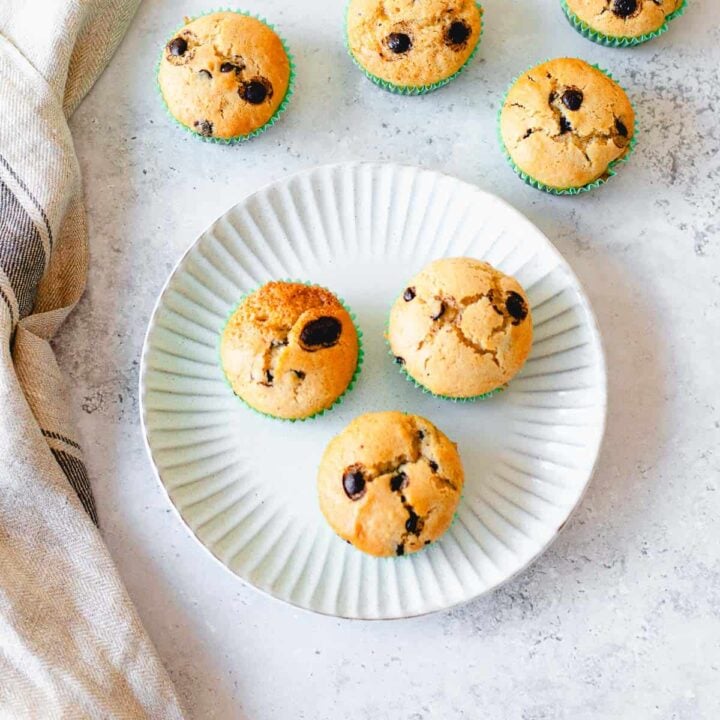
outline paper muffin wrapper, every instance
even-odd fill
[[[345,15],[344,34],[346,50],[352,61],[362,72],[372,82],[383,89],[396,94],[411,96],[423,95],[438,89],[448,84],[465,70],[477,52],[481,42],[485,26],[484,19],[484,10],[480,3],[476,1],[476,5],[480,12],[481,18],[480,34],[473,49],[461,67],[448,77],[433,83],[417,86],[398,85],[383,79],[369,72],[354,55],[350,47],[347,25],[347,16],[349,8],[349,2],[346,8]]]
[[[537,189],[553,195],[576,195],[590,191],[606,183],[609,178],[616,175],[615,167],[627,160],[634,151],[637,141],[639,126],[636,114],[634,120],[633,134],[624,153],[609,164],[605,175],[591,182],[581,186],[565,188],[556,188],[545,184],[529,175],[518,166],[509,154],[502,136],[501,125],[501,114],[510,91],[520,77],[534,68],[549,60],[545,60],[524,71],[515,77],[509,85],[503,96],[497,115],[496,129],[499,143],[506,160],[515,173],[527,184]],[[613,76],[610,72],[596,64],[592,63],[590,65],[600,71],[619,86],[627,96],[627,92]]]
[[[687,6],[687,0],[683,0],[677,9],[668,15],[662,25],[655,31],[637,36],[611,36],[594,29],[574,13],[569,7],[566,0],[561,0],[561,7],[567,19],[575,30],[588,39],[596,43],[609,47],[624,48],[637,46],[664,34],[669,28],[669,22],[683,14]]]
[[[225,329],[231,318],[243,302],[251,295],[262,287],[265,283],[242,295],[240,299],[227,314],[225,322],[218,334],[217,349],[217,357],[224,381],[234,396],[244,406],[256,414],[265,417],[275,420],[294,423],[313,419],[323,415],[336,406],[342,403],[345,397],[354,387],[360,374],[364,359],[363,336],[355,315],[346,302],[331,290],[319,284],[306,281],[283,278],[276,282],[285,282],[300,283],[310,287],[319,287],[333,294],[348,313],[355,328],[358,341],[358,354],[356,367],[346,388],[329,406],[305,417],[299,418],[283,418],[262,411],[252,406],[235,392],[226,374],[222,364],[220,349],[222,337]]]
[[[486,393],[473,396],[461,397],[448,396],[435,393],[423,385],[408,372],[403,363],[398,362],[397,358],[394,354],[391,347],[388,335],[389,327],[389,317],[385,325],[385,339],[388,349],[388,353],[393,360],[402,376],[409,382],[425,394],[430,395],[438,399],[450,401],[456,403],[468,403],[487,399],[504,391],[507,387],[507,383],[500,386]]]
[[[200,14],[191,19],[194,20],[204,16],[219,12],[232,12],[257,19],[276,33],[280,40],[288,59],[290,71],[288,85],[283,99],[271,117],[263,125],[249,133],[228,138],[221,138],[201,135],[188,126],[180,122],[172,113],[166,101],[159,84],[159,73],[167,42],[162,47],[156,69],[156,77],[155,87],[167,116],[171,119],[174,124],[194,137],[205,142],[227,145],[239,144],[258,136],[274,125],[285,111],[294,92],[295,84],[295,65],[293,57],[285,40],[277,31],[274,25],[269,22],[263,17],[257,14],[231,8],[216,8]],[[173,36],[181,31],[188,23],[184,23],[173,32]]]

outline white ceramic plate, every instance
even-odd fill
[[[142,416],[149,450],[160,479],[179,514],[201,543],[234,573],[263,591],[304,609],[351,618],[397,618],[430,612],[464,602],[504,582],[546,549],[581,498],[591,476],[603,434],[606,403],[606,376],[600,337],[589,304],[574,274],[542,233],[502,200],[454,178],[412,167],[375,164],[344,164],[315,168],[267,186],[236,204],[203,233],[175,268],[158,301],[146,336],[141,373]],[[466,472],[466,487],[453,525],[441,540],[416,555],[378,560],[361,553],[331,533],[318,508],[315,485],[316,468],[327,441],[359,413],[393,408],[426,416],[458,444]],[[530,359],[506,392],[485,401],[457,405],[422,393],[397,372],[382,337],[388,309],[409,278],[433,258],[464,255],[478,257],[517,277],[530,297],[536,334]],[[218,334],[240,295],[270,279],[306,279],[332,288],[350,304],[364,333],[365,363],[356,387],[331,412],[308,422],[288,423],[262,417],[245,408],[225,384],[217,359]]]

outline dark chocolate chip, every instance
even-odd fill
[[[220,73],[228,73],[233,71],[238,72],[242,70],[241,66],[228,62],[223,62],[220,67]]]
[[[361,468],[355,465],[346,469],[342,479],[343,487],[346,494],[351,500],[355,501],[360,499],[366,493],[366,482]]]
[[[615,126],[617,131],[621,136],[626,137],[628,136],[628,132],[627,128],[623,122],[619,118],[615,118]]]
[[[528,138],[529,136],[533,134],[534,130],[532,129],[528,129],[524,135],[523,138],[524,139]]]
[[[427,545],[431,544],[432,541],[428,539],[427,541],[426,539],[424,544]]]
[[[270,370],[266,370],[265,374],[267,382],[271,384],[272,383],[274,379],[274,375],[273,374]]]
[[[205,78],[210,79],[212,78],[212,74],[207,70],[206,69],[202,69],[198,71],[199,75]]]
[[[178,37],[172,40],[168,45],[168,49],[171,55],[176,56],[182,56],[187,50],[187,42],[184,38]]]
[[[308,349],[313,350],[331,347],[338,343],[342,330],[342,326],[340,322],[337,318],[329,316],[323,316],[309,322],[303,329],[300,335],[300,342]]]
[[[637,0],[613,0],[612,12],[619,17],[625,18],[633,14],[637,8]]]
[[[406,531],[417,536],[422,529],[422,523],[421,519],[410,506],[408,509],[409,516],[405,524]]]
[[[388,48],[395,54],[401,54],[410,50],[412,46],[412,42],[410,36],[404,33],[391,33],[386,40]]]
[[[306,375],[307,374],[303,371],[297,370],[292,370],[293,373],[301,380],[305,379]]]
[[[404,555],[404,544],[400,543],[402,544],[397,545],[396,550],[396,556],[400,556]]]
[[[571,131],[572,127],[570,123],[564,115],[561,115],[560,120],[560,134],[564,134]]]
[[[402,471],[390,478],[390,487],[393,492],[397,492],[406,487],[408,483],[407,475]]]
[[[446,308],[444,302],[440,302],[440,307],[438,311],[435,315],[431,316],[434,321],[437,321],[444,313]]]
[[[212,136],[213,132],[213,123],[207,120],[203,120],[201,121],[195,121],[194,126],[199,134],[207,137]]]
[[[429,466],[433,473],[437,471],[439,466],[438,465],[434,460],[428,460]]]
[[[417,432],[417,436],[419,440],[420,440],[424,439],[425,435],[424,431],[422,430],[418,430]]]
[[[454,21],[449,27],[446,34],[446,43],[453,45],[461,45],[466,42],[471,33],[470,27],[464,21]]]
[[[555,91],[551,91],[548,99],[550,104],[552,104],[557,98],[557,94]]]
[[[395,363],[399,364],[400,365],[404,365],[405,363],[405,359],[399,356],[395,356]]]
[[[581,90],[570,88],[563,93],[561,100],[567,109],[573,111],[577,111],[581,107],[584,97]]]
[[[506,308],[511,317],[520,322],[526,318],[528,314],[527,304],[522,296],[516,292],[510,291],[507,296],[506,301]]]
[[[242,89],[242,97],[251,104],[261,104],[269,96],[268,88],[265,83],[259,80],[252,80],[245,84]]]
[[[403,299],[407,302],[412,301],[416,296],[416,291],[414,287],[409,287],[405,289],[403,295]]]

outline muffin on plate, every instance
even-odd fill
[[[322,458],[318,473],[318,491],[321,511],[334,531],[357,548],[374,556],[406,555],[418,551],[440,537],[450,526],[463,487],[464,475],[460,458],[455,445],[429,421],[422,417],[391,411],[364,414],[355,419],[329,443]]]
[[[347,8],[346,25],[346,39],[349,53],[368,78],[383,88],[403,94],[421,94],[440,87],[453,79],[468,62],[477,48],[482,30],[482,8],[473,0],[392,0],[350,0]]]
[[[234,392],[253,409],[274,417],[294,420],[308,418],[330,408],[352,384],[359,369],[361,354],[359,336],[351,316],[343,304],[334,294],[322,287],[293,282],[272,281],[266,284],[243,299],[230,317],[222,333],[220,345],[220,357],[223,371]]]
[[[403,371],[417,384],[435,395],[455,399],[467,399],[483,397],[503,387],[523,366],[531,349],[533,329],[529,303],[524,290],[516,280],[484,262],[471,258],[443,258],[431,263],[410,280],[392,307],[387,333],[391,351]]]
[[[239,12],[224,11],[211,13],[189,21],[169,39],[163,50],[158,71],[158,86],[168,112],[181,125],[198,136],[220,142],[235,142],[254,136],[273,123],[285,107],[292,91],[293,71],[289,54],[282,40],[269,25],[256,18]]]
[[[635,118],[629,99],[621,87],[604,72],[580,59],[559,58],[541,64],[522,74],[509,88],[500,111],[499,128],[502,144],[514,170],[527,182],[537,188],[556,194],[573,194],[596,187],[614,173],[613,167],[617,162],[626,158],[634,144]]]
[[[607,46],[618,47],[625,47],[637,45],[654,38],[667,31],[669,21],[683,13],[687,0],[561,0],[561,5],[566,16],[575,29],[589,39]]]

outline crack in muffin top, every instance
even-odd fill
[[[514,163],[532,178],[550,187],[560,189],[583,186],[607,175],[609,165],[627,154],[635,127],[634,113],[627,96],[620,86],[602,72],[580,59],[560,58],[542,64],[522,74],[508,91],[500,116],[500,127],[503,143]]]

